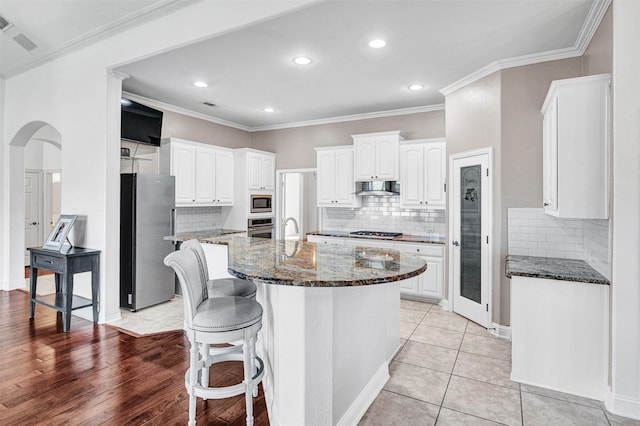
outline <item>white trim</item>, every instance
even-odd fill
[[[374,112],[334,117],[312,120],[282,124],[261,126],[251,127],[249,131],[253,132],[271,130],[276,130],[290,128],[303,127],[315,125],[330,124],[334,123],[369,119],[412,114],[417,113],[437,111],[446,109],[444,104],[437,104],[424,106]]]
[[[502,325],[496,323],[492,323],[492,327],[489,331],[494,335],[497,337],[504,338],[510,340],[511,340],[511,327]]]
[[[635,399],[614,394],[611,388],[607,386],[604,393],[604,404],[607,411],[615,415],[622,416],[638,420],[640,420],[640,399]]]
[[[448,206],[449,212],[448,223],[448,240],[450,241],[454,235],[453,222],[453,196],[455,192],[453,186],[454,160],[457,160],[482,155],[488,155],[487,166],[489,170],[488,183],[485,196],[487,199],[490,213],[487,218],[487,234],[489,237],[489,241],[487,245],[488,255],[488,290],[487,305],[488,303],[487,323],[492,325],[493,311],[493,268],[494,234],[494,204],[493,189],[495,170],[494,172],[493,147],[487,147],[474,150],[453,154],[449,156],[449,173],[448,180],[450,188],[448,192]],[[449,286],[448,298],[449,302],[448,311],[454,312],[454,260],[453,245],[449,244],[448,254]]]
[[[93,30],[83,34],[45,51],[41,54],[23,61],[13,66],[9,67],[5,73],[0,76],[6,79],[77,50],[100,41],[108,38],[127,29],[149,22],[172,13],[201,0],[164,0],[155,2],[146,7],[96,28]]]
[[[179,107],[159,101],[134,94],[123,90],[122,95],[134,101],[139,102],[151,107],[158,108],[177,113],[196,118],[237,129],[252,132],[251,128],[240,124],[217,118],[190,110]]]
[[[575,43],[573,47],[526,55],[519,56],[495,61],[458,80],[438,91],[443,95],[447,96],[456,91],[497,71],[510,68],[544,62],[571,58],[583,55],[605,14],[612,0],[595,0],[591,7]]]
[[[357,425],[375,399],[382,390],[389,378],[388,365],[385,361],[374,374],[371,379],[338,421],[336,426],[342,426]]]

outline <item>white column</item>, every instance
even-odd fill
[[[640,2],[633,0],[615,0],[613,6],[613,195],[612,294],[612,339],[611,392],[606,401],[606,408],[615,414],[640,419],[640,332],[640,217],[640,128],[640,52],[636,44],[640,37]]]

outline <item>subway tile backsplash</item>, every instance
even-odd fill
[[[323,231],[344,231],[348,232],[361,230],[391,232],[400,232],[420,236],[428,236],[433,235],[446,236],[446,214],[444,210],[417,210],[400,208],[399,196],[363,196],[361,208],[322,208],[321,219],[321,226]]]
[[[176,216],[175,233],[181,233],[196,232],[206,230],[211,230],[221,228],[223,228],[224,221],[225,219],[222,213],[222,207],[184,207],[180,208],[176,208]]]
[[[543,209],[517,208],[509,208],[508,213],[508,254],[573,259],[583,260],[606,278],[610,280],[609,251],[609,220],[560,219],[545,214]]]

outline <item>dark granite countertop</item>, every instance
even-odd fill
[[[580,260],[540,257],[510,255],[506,257],[505,275],[509,278],[513,276],[519,276],[536,278],[560,280],[609,285],[609,281],[585,262]]]
[[[241,230],[223,229],[217,228],[219,229],[206,230],[202,231],[181,233],[164,237],[164,240],[167,240],[175,242],[181,242],[186,241],[191,239],[195,239],[202,240],[206,238],[214,238],[222,236],[243,233],[247,232]]]
[[[204,243],[226,244],[229,248],[228,259],[228,270],[232,275],[245,279],[255,279],[273,284],[312,287],[337,287],[370,285],[403,280],[423,273],[427,267],[426,263],[420,258],[414,255],[396,250],[362,247],[323,245],[291,240],[287,241],[226,235],[218,237],[200,239]]]
[[[352,235],[346,231],[336,231],[326,230],[324,231],[320,231],[308,232],[307,235],[314,235],[332,237],[338,237],[360,239],[398,242],[421,243],[442,244],[443,246],[446,242],[446,238],[441,236],[420,236],[404,234],[400,237],[396,237],[391,239],[387,238],[367,237]]]

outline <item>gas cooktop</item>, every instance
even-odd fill
[[[400,237],[404,234],[400,233],[389,232],[371,231],[355,231],[350,233],[350,235],[362,237],[377,238],[388,239],[392,239],[398,237]]]

